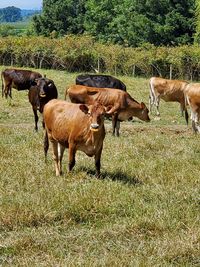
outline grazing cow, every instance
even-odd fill
[[[131,97],[128,93],[121,90],[116,89],[114,90],[110,88],[100,88],[90,87],[78,85],[72,85],[67,91],[67,93],[71,101],[71,102],[75,103],[92,104],[97,101],[101,103],[106,107],[111,109],[106,113],[113,117],[113,135],[115,134],[114,130],[116,126],[117,120],[122,121],[127,120],[133,116],[137,117],[142,120],[146,121],[150,121],[148,114],[148,110],[146,106],[143,102],[140,104]],[[119,129],[117,129],[117,136],[119,136]]]
[[[83,85],[91,87],[104,88],[109,88],[120,89],[124,91],[126,91],[126,86],[123,82],[116,78],[112,76],[108,75],[104,75],[88,74],[81,74],[76,77],[76,84],[79,85]]]
[[[12,94],[11,89],[14,88],[18,90],[28,90],[31,86],[33,80],[34,82],[34,79],[41,78],[42,76],[40,73],[28,70],[14,69],[7,69],[3,71],[2,71],[1,75],[2,83],[2,98],[5,94],[6,99],[7,98],[9,94],[10,98],[12,98]]]
[[[200,132],[200,83],[190,83],[192,84],[188,84],[185,90],[185,92],[187,104],[189,104],[191,111],[191,113],[192,127],[195,133],[198,132]]]
[[[45,105],[43,114],[46,131],[44,142],[44,148],[45,156],[46,158],[49,146],[49,139],[53,148],[53,156],[55,163],[56,176],[61,175],[62,171],[62,159],[65,148],[69,148],[69,159],[68,168],[70,172],[75,164],[75,155],[77,150],[83,151],[86,154],[91,157],[94,156],[95,158],[96,173],[98,177],[100,174],[100,162],[103,145],[103,141],[105,136],[104,119],[104,115],[106,112],[105,108],[100,103],[96,103],[93,105],[88,106],[84,104],[76,104],[64,101],[65,100],[54,100],[56,99],[50,101]]]
[[[188,82],[180,80],[173,80],[165,79],[158,77],[152,77],[150,80],[150,88],[149,105],[149,109],[150,113],[152,110],[152,106],[155,105],[157,110],[157,116],[160,116],[159,109],[159,105],[160,99],[162,99],[167,102],[171,101],[174,102],[179,102],[180,104],[182,116],[184,111],[185,113],[185,118],[188,125],[188,115],[187,108],[185,102],[184,90],[185,88],[188,84]]]
[[[75,81],[77,85],[82,85],[90,87],[104,88],[108,88],[119,89],[125,91],[126,91],[126,86],[123,82],[116,78],[112,76],[108,75],[87,74],[86,74],[82,74],[77,76]],[[115,124],[115,119],[112,115],[112,118],[113,132],[115,136],[115,131],[118,136],[119,136],[120,123],[118,120]],[[66,95],[65,98],[66,100]]]
[[[35,121],[35,129],[37,132],[38,128],[37,124],[38,122],[38,118],[37,111],[38,109],[40,113],[43,113],[43,109],[45,104],[52,99],[54,99],[58,97],[58,94],[57,89],[53,81],[47,78],[38,78],[31,84],[35,84],[30,87],[28,94],[29,102],[31,103],[34,115]]]

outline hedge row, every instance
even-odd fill
[[[117,74],[151,77],[149,76],[157,75],[168,78],[182,78],[190,80],[198,80],[200,73],[200,46],[159,47],[148,45],[138,48],[128,48],[116,45],[105,45],[95,42],[92,37],[84,36],[68,36],[58,39],[53,39],[42,37],[8,37],[0,39],[0,65],[13,65],[22,67],[45,68],[49,68],[66,70],[70,72],[78,71],[87,72],[92,72],[97,71],[102,72],[106,72],[117,75]]]

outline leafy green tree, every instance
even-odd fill
[[[2,9],[0,9],[0,22],[14,22],[22,20],[21,11],[19,8],[12,6],[11,7],[7,7]]]
[[[115,43],[126,44],[130,46],[137,46],[147,42],[157,45],[171,45],[191,43],[193,41],[194,27],[194,0],[130,0],[116,1],[112,0],[108,1],[98,0],[88,0],[86,4],[87,9],[86,16],[85,27],[88,32],[95,36],[100,40],[107,41],[111,41]]]
[[[195,39],[195,43],[196,43],[200,44],[200,1],[198,0],[196,0],[196,15],[195,13],[196,17],[196,28]]]
[[[38,35],[42,35],[49,36],[53,32],[59,34],[57,35],[69,34],[73,33],[74,34],[82,33],[84,29],[83,28],[83,23],[85,11],[85,0],[43,0],[43,10],[42,14],[33,18],[35,31]]]

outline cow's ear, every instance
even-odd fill
[[[114,107],[111,105],[109,105],[105,107],[106,113],[110,113],[108,112],[112,110],[111,109]]]
[[[88,110],[89,110],[87,106],[83,104],[80,104],[79,106],[80,110],[86,114],[88,114]]]
[[[142,101],[141,103],[141,107],[142,109],[146,108],[146,106]]]

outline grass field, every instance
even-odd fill
[[[105,122],[107,134],[105,139],[102,157],[102,179],[95,178],[94,159],[78,151],[75,168],[71,174],[67,173],[67,153],[65,152],[63,163],[64,175],[56,178],[50,149],[46,165],[44,161],[43,144],[43,132],[40,118],[39,133],[34,132],[34,120],[32,110],[27,97],[27,91],[19,92],[13,89],[13,101],[0,98],[0,246],[0,266],[200,266],[200,139],[200,135],[192,134],[191,123],[188,128],[180,114],[179,104],[161,102],[161,120],[157,120],[151,114],[151,123],[146,123],[138,120],[121,123],[120,138],[111,136],[111,125],[110,121]],[[124,77],[118,77],[127,85],[128,91],[136,100],[143,101],[148,105],[148,80],[140,78]],[[37,70],[54,80],[59,92],[59,98],[63,98],[66,87],[74,82],[75,74],[70,74],[63,71],[47,70]]]

